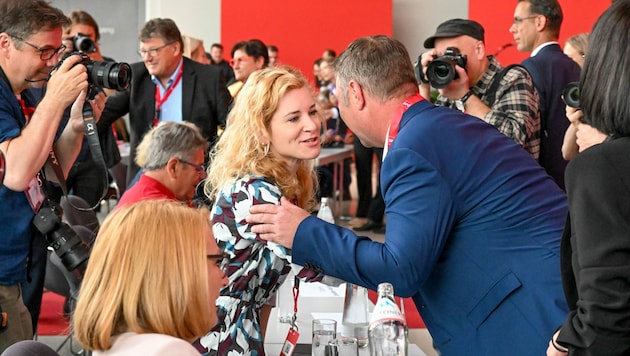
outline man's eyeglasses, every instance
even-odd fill
[[[243,62],[249,61],[253,59],[253,56],[245,56],[247,57],[243,57],[235,59],[231,59],[229,63],[231,67],[233,67],[237,65],[235,64],[240,64]]]
[[[219,268],[220,268],[222,272],[227,273],[227,272],[229,265],[230,259],[228,254],[226,253],[222,253],[220,254],[211,254],[207,255],[207,259],[217,259],[216,263]]]
[[[146,56],[147,54],[153,57],[157,56],[158,52],[162,49],[169,45],[175,43],[173,42],[169,42],[159,47],[153,48],[147,50],[141,49],[139,49],[137,53],[142,57]]]
[[[49,47],[51,46],[40,47],[28,42],[21,38],[16,36],[10,36],[14,39],[24,43],[38,51],[40,54],[40,60],[47,61],[51,59],[56,55],[58,55],[64,52],[66,48],[66,46],[62,44],[59,48]]]
[[[206,172],[206,168],[205,165],[201,164],[195,164],[191,162],[181,159],[179,159],[180,162],[184,164],[192,167],[196,170],[201,173],[205,173]]]
[[[514,17],[513,22],[513,24],[517,25],[524,21],[524,20],[533,19],[539,16],[540,15],[528,15],[530,16],[520,17]]]

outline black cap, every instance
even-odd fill
[[[463,35],[466,35],[481,41],[484,41],[484,29],[478,22],[465,19],[452,19],[443,23],[438,26],[435,34],[424,41],[424,48],[434,48],[435,40],[438,38],[446,38],[455,37]]]

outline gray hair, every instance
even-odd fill
[[[191,160],[196,151],[200,149],[207,150],[209,145],[197,126],[188,122],[163,122],[151,129],[143,138],[141,142],[137,147],[135,160],[138,165],[146,170],[156,170],[165,167],[170,159],[174,157],[184,160]]]
[[[364,90],[379,100],[384,101],[395,97],[408,90],[409,87],[417,87],[414,69],[407,51],[402,43],[386,36],[378,35],[376,36],[359,38],[351,43],[337,59],[334,63],[334,68],[336,75],[338,92],[340,86],[344,86],[352,80],[358,82]],[[348,101],[348,93],[344,90],[341,95],[346,104]]]

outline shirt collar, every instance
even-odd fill
[[[533,57],[539,53],[542,48],[546,47],[546,46],[554,44],[558,44],[558,42],[556,41],[550,41],[541,44],[532,51],[530,56]]]
[[[172,74],[167,82],[167,85],[165,89],[169,88],[173,83],[180,69],[183,64],[183,56],[180,60],[178,65],[176,69]],[[161,83],[158,78],[153,75],[151,75],[151,78],[152,82],[156,85],[160,85],[161,87]]]

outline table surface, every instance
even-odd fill
[[[298,327],[300,335],[298,341],[299,344],[310,344],[312,339],[312,320],[316,318],[331,318],[337,320],[338,334],[341,330],[341,316],[343,309],[343,303],[345,292],[345,283],[338,287],[332,287],[319,283],[300,283],[300,292],[298,300],[298,310],[296,323]],[[289,324],[279,322],[277,313],[279,306],[272,309],[267,328],[265,339],[265,351],[268,356],[274,356],[279,354],[288,332],[289,328]],[[287,280],[278,291],[280,300],[285,301],[291,300],[291,284]],[[417,345],[409,343],[408,352],[409,356],[427,356]],[[369,349],[360,349],[360,356],[369,355]],[[369,311],[373,308],[372,304]]]
[[[322,148],[320,155],[316,159],[316,165],[326,165],[333,162],[340,161],[346,158],[350,158],[354,152],[354,148],[352,144],[347,144],[342,147],[334,148]]]

